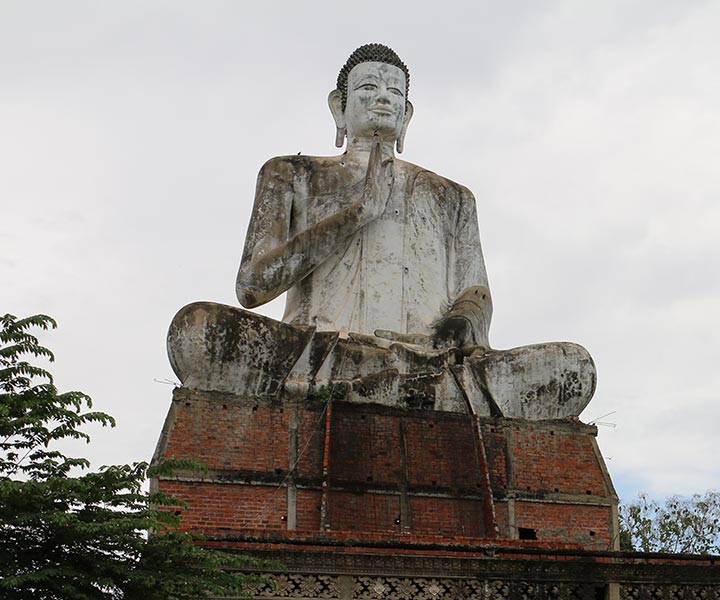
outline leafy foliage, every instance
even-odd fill
[[[92,422],[113,427],[114,419],[105,413],[91,411],[91,398],[80,392],[57,393],[50,372],[31,363],[28,358],[54,360],[54,355],[29,332],[33,327],[45,330],[57,327],[55,321],[44,314],[21,319],[7,315],[0,317],[0,597],[9,600],[32,599],[43,600],[176,600],[214,594],[237,594],[249,577],[237,575],[232,571],[254,565],[252,559],[200,547],[192,542],[198,539],[179,530],[179,518],[168,508],[181,504],[170,498],[144,492],[142,488],[149,473],[148,463],[102,467],[98,472],[89,472],[88,460],[68,457],[50,445],[62,439],[90,440],[81,427]],[[157,467],[162,471],[198,466],[178,462]]]
[[[694,554],[720,554],[720,492],[710,489],[704,494],[696,494],[688,497],[674,496],[666,499],[662,505],[645,494],[640,494],[634,502],[620,506],[621,546],[625,549],[632,549],[645,552],[689,553]]]

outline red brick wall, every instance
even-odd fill
[[[162,482],[161,491],[185,503],[187,507],[182,510],[182,523],[186,529],[268,529],[275,530],[286,529],[286,523],[282,518],[287,509],[287,489],[274,486],[250,486],[204,482],[166,481]]]
[[[473,537],[485,537],[484,508],[482,501],[470,500],[461,500],[442,498],[411,496],[409,502],[413,533],[420,535],[439,535]]]
[[[325,414],[323,410],[297,410],[298,430],[297,436],[298,448],[298,458],[297,473],[298,477],[320,477],[322,473],[323,449],[325,430]]]
[[[486,528],[484,513],[488,496],[484,467],[479,459],[473,421],[467,416],[442,413],[408,415],[379,412],[351,405],[333,405],[329,462],[330,482],[328,524],[332,529],[375,531],[403,531],[422,534],[485,536]],[[408,516],[400,520],[400,495],[407,496]],[[395,491],[387,497],[379,492],[383,489]],[[345,488],[351,495],[341,492],[336,488]]]
[[[607,491],[592,446],[593,437],[552,430],[539,431],[526,429],[511,428],[512,451],[515,458],[514,488],[529,488],[534,491],[551,492],[561,491],[567,493],[605,495]],[[522,463],[521,469],[518,463]]]
[[[194,398],[177,404],[177,419],[164,456],[196,459],[210,469],[251,470],[272,472],[276,469],[288,470],[288,425],[289,409],[249,406],[236,403],[211,401]]]
[[[338,406],[333,406],[330,445],[330,459],[329,466],[331,482],[342,481],[356,482],[364,484],[370,482],[396,484],[402,479],[402,470],[401,448],[399,438],[399,419],[394,416],[379,414],[370,414],[344,410]]]
[[[405,420],[409,483],[413,485],[476,489],[477,493],[481,493],[484,486],[485,467],[478,462],[478,451],[471,418],[436,421],[429,417]]]
[[[481,419],[482,440],[478,439],[472,416],[426,411],[403,411],[335,402],[332,406],[328,454],[325,458],[326,415],[320,406],[267,403],[253,406],[218,395],[179,390],[161,445],[161,456],[197,459],[213,471],[201,482],[198,475],[180,480],[160,480],[159,489],[189,504],[182,517],[186,528],[281,530],[287,528],[287,484],[297,482],[295,523],[299,531],[319,531],[324,528],[334,531],[475,537],[493,536],[496,524],[501,536],[514,537],[519,526],[535,529],[539,539],[581,543],[588,547],[607,547],[610,541],[610,506],[590,506],[612,496],[594,450],[593,430],[578,423],[543,424]],[[297,426],[297,470],[288,477],[292,422]],[[515,497],[515,523],[505,503]],[[323,488],[323,461],[326,457],[329,476]],[[321,524],[321,507],[326,506],[326,521]],[[496,523],[491,522],[493,496]]]
[[[396,495],[372,493],[357,494],[350,492],[331,491],[328,512],[329,529],[339,531],[394,532],[400,531],[400,524],[396,522],[400,515],[400,497]]]
[[[517,526],[536,530],[538,540],[543,541],[558,539],[578,543],[588,548],[602,550],[611,549],[610,522],[610,513],[609,508],[603,506],[558,504],[515,501],[515,514]]]
[[[321,491],[302,490],[298,490],[296,503],[297,505],[297,520],[296,529],[308,531],[320,531]]]
[[[495,491],[510,489],[547,493],[608,496],[610,492],[603,476],[602,467],[598,462],[594,449],[594,436],[591,432],[570,428],[565,423],[553,428],[552,422],[543,425],[523,424],[505,424],[501,426],[487,423],[482,428],[492,487]]]
[[[483,443],[485,447],[486,457],[491,488],[496,494],[502,490],[506,489],[508,484],[507,479],[506,440],[504,428],[496,425],[483,425],[482,430]]]

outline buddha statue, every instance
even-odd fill
[[[237,299],[250,310],[288,292],[282,323],[242,309],[205,302],[191,304],[178,312],[169,330],[168,348],[171,364],[185,387],[231,393],[248,397],[308,396],[323,386],[338,388],[347,401],[530,419],[576,417],[594,393],[596,377],[593,361],[585,349],[572,343],[548,343],[506,350],[491,349],[488,338],[492,306],[478,229],[475,198],[468,189],[430,171],[399,159],[414,108],[408,99],[410,72],[395,52],[379,43],[358,47],[343,66],[327,101],[336,125],[336,146],[346,148],[342,155],[327,157],[295,155],[273,158],[262,167],[258,179],[253,211],[237,278]]]

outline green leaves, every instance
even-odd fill
[[[713,554],[720,553],[720,492],[710,489],[704,494],[696,494],[688,497],[674,496],[667,498],[663,505],[641,493],[633,503],[620,505],[620,520],[621,532],[630,543],[633,549],[645,552],[657,552],[703,554]]]
[[[28,329],[34,326],[45,330],[56,327],[55,320],[43,314],[19,320],[11,314],[0,316],[0,479],[15,476],[27,477],[41,481],[45,478],[67,474],[71,468],[87,466],[86,462],[67,458],[57,452],[47,452],[46,448],[54,441],[68,438],[89,440],[89,436],[79,428],[91,422],[114,426],[114,418],[102,412],[82,412],[92,407],[91,399],[81,392],[73,391],[59,394],[53,383],[52,375],[43,368],[33,365],[26,360],[28,355],[35,358],[43,357],[51,361],[55,358],[51,351],[40,344],[37,338],[29,333]]]
[[[254,562],[238,555],[205,549],[197,545],[198,538],[181,531],[174,509],[182,503],[160,494],[149,495],[144,489],[149,469],[146,462],[108,466],[88,473],[89,463],[85,458],[68,457],[51,446],[61,439],[91,439],[81,428],[91,422],[114,427],[114,419],[105,413],[90,411],[92,400],[81,392],[58,393],[50,373],[28,361],[29,357],[54,360],[54,355],[28,332],[34,327],[46,330],[57,327],[54,320],[44,315],[18,319],[11,315],[0,316],[0,598],[7,600],[121,600],[177,600],[202,597],[208,594],[238,594],[248,577],[235,574],[236,569],[246,568]],[[153,467],[154,472],[168,474],[183,470],[203,470],[193,461],[174,461]]]

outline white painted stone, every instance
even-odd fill
[[[345,382],[349,401],[399,405],[416,403],[440,410],[533,419],[576,416],[593,396],[596,372],[587,351],[573,344],[545,344],[506,351],[490,350],[488,334],[493,309],[479,237],[475,200],[469,190],[430,171],[398,159],[413,110],[406,97],[406,74],[398,67],[380,62],[363,62],[349,72],[346,107],[339,89],[328,97],[340,144],[347,137],[346,152],[336,157],[285,156],[269,160],[259,173],[254,208],[237,280],[238,299],[245,307],[254,308],[288,291],[283,324],[238,309],[205,303],[184,308],[172,324],[168,342],[171,363],[185,386],[244,394],[277,395],[283,391],[300,395],[324,385]]]

